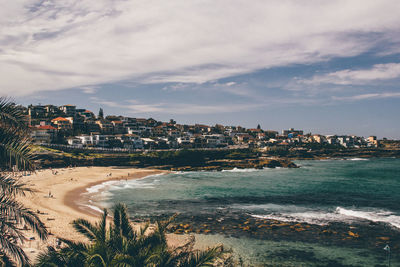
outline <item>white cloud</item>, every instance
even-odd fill
[[[341,85],[364,84],[369,83],[372,81],[377,81],[393,79],[400,77],[400,63],[389,63],[387,64],[375,64],[371,69],[352,70],[348,69],[334,72],[323,75],[318,75],[309,80],[300,80],[299,83],[310,84],[334,84]]]
[[[351,96],[339,97],[332,97],[333,100],[348,101],[355,101],[372,99],[376,99],[400,97],[400,92],[387,92],[385,93],[372,93],[355,95]]]
[[[84,93],[89,94],[93,94],[97,92],[98,88],[99,87],[93,86],[82,86],[81,88]]]
[[[183,91],[187,90],[190,86],[190,84],[184,83],[178,83],[176,84],[170,84],[166,86],[163,87],[162,90],[167,91]]]
[[[43,1],[25,0],[4,2],[0,11],[0,72],[2,76],[0,83],[0,94],[25,95],[42,90],[55,90],[123,80],[134,80],[138,82],[166,82],[201,83],[265,68],[301,63],[315,62],[335,57],[353,56],[367,51],[398,31],[400,23],[400,1],[394,0],[345,0],[327,1],[263,0],[249,2],[236,0],[206,1],[187,1],[181,0],[161,1],[87,0]]]
[[[251,104],[227,104],[209,105],[192,104],[162,103],[160,104],[139,104],[126,106],[127,109],[136,114],[137,113],[143,114],[146,113],[158,113],[181,114],[208,114],[225,113],[238,112],[257,109],[261,105]]]
[[[119,103],[114,101],[112,101],[101,99],[97,97],[90,97],[90,100],[94,103],[101,105],[103,105],[116,108],[121,107],[123,106]]]
[[[237,112],[249,110],[253,110],[261,107],[263,105],[254,103],[224,104],[213,105],[207,104],[206,105],[187,103],[141,103],[136,100],[129,100],[123,103],[119,103],[112,101],[104,100],[96,97],[92,97],[91,100],[95,103],[111,107],[117,107],[122,109],[129,113],[136,114],[166,114],[164,113],[173,114],[207,114],[224,113]]]
[[[236,82],[228,82],[224,84],[227,86],[232,86],[236,84]]]

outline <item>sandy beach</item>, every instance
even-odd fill
[[[34,259],[39,251],[43,249],[48,245],[54,245],[56,241],[56,237],[61,237],[73,240],[82,240],[82,235],[75,232],[71,224],[74,219],[80,218],[84,218],[93,222],[98,220],[100,213],[81,205],[85,200],[82,194],[86,192],[86,188],[108,181],[115,180],[136,179],[151,175],[166,173],[168,171],[145,169],[122,168],[116,167],[78,167],[74,168],[69,168],[40,170],[35,173],[28,176],[24,176],[20,179],[36,192],[33,194],[28,193],[25,197],[21,197],[20,200],[25,206],[36,212],[48,228],[48,230],[51,234],[46,242],[42,242],[32,233],[27,232],[27,238],[32,239],[24,244],[24,248],[30,258]]]

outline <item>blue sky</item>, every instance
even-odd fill
[[[259,123],[265,129],[281,130],[292,127],[315,133],[369,135],[400,139],[400,126],[398,117],[400,110],[400,2],[396,0],[297,1],[293,0],[273,1],[182,1],[127,1],[123,0],[39,1],[24,0],[3,2],[0,12],[0,93],[11,97],[21,104],[75,104],[81,108],[87,108],[97,113],[101,106],[105,113],[139,117],[150,117],[166,121],[173,118],[179,123],[195,123],[235,125],[255,128]]]

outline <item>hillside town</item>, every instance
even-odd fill
[[[288,147],[301,150],[303,146],[314,144],[337,146],[349,148],[366,147],[378,147],[379,143],[375,135],[366,138],[352,135],[326,135],[306,133],[302,130],[286,129],[280,132],[272,130],[264,130],[259,125],[255,128],[246,129],[240,126],[226,126],[218,124],[213,126],[198,124],[189,125],[176,123],[172,118],[169,122],[158,121],[152,118],[137,118],[121,116],[105,116],[101,107],[97,115],[86,109],[80,109],[73,105],[64,105],[60,106],[50,105],[30,105],[26,107],[21,107],[27,115],[27,119],[31,129],[31,138],[34,143],[44,145],[62,145],[80,148],[101,148],[127,150],[150,149],[208,148],[243,148],[254,147],[267,149],[275,146]]]

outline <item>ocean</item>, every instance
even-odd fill
[[[136,219],[161,218],[178,213],[177,222],[188,223],[198,242],[204,244],[222,243],[233,250],[247,265],[254,266],[387,266],[389,258],[388,250],[382,249],[388,244],[391,249],[390,259],[392,266],[400,266],[400,159],[386,158],[373,158],[369,159],[354,158],[350,159],[308,160],[295,161],[301,168],[291,169],[281,168],[257,170],[253,169],[237,169],[218,172],[183,172],[150,176],[137,180],[113,181],[87,189],[91,196],[90,205],[94,207],[110,207],[115,203],[122,202],[127,205],[131,216]]]

